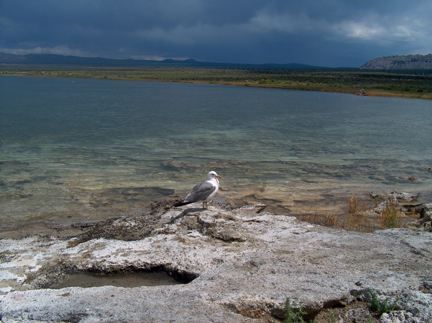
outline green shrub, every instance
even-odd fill
[[[284,323],[306,323],[303,318],[307,313],[306,312],[301,305],[298,310],[299,311],[294,312],[291,307],[291,303],[289,298],[288,297],[285,303],[285,318]],[[297,305],[299,304],[295,304],[293,305]]]
[[[390,298],[386,298],[384,301],[380,302],[376,293],[370,289],[367,290],[370,294],[372,299],[370,303],[369,304],[370,307],[373,312],[377,312],[380,317],[382,314],[391,312],[396,310],[396,305],[399,299],[400,298],[396,298],[396,300],[392,302],[390,302]]]
[[[400,218],[401,216],[396,206],[388,202],[387,201],[386,209],[383,210],[381,216],[381,220],[384,228],[395,228],[400,227]]]

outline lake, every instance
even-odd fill
[[[342,212],[336,201],[343,203],[351,195],[363,195],[375,190],[390,190],[421,192],[426,200],[430,197],[432,185],[432,102],[426,100],[359,96],[344,94],[197,84],[58,78],[4,77],[0,78],[0,216],[2,229],[31,221],[56,221],[100,218],[143,207],[153,200],[172,194],[182,195],[195,184],[206,179],[207,171],[214,170],[222,177],[220,195],[226,197],[235,206],[251,203],[267,203],[272,211],[284,214],[295,214],[316,209],[327,212]]]

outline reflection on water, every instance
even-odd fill
[[[134,273],[116,274],[106,275],[86,273],[78,273],[70,276],[64,281],[49,287],[53,289],[60,289],[70,287],[79,287],[86,288],[106,286],[112,286],[130,288],[142,286],[152,286],[173,285],[180,284],[174,278],[163,272],[132,272]]]
[[[336,200],[360,192],[383,189],[430,192],[432,185],[432,147],[432,102],[423,100],[365,97],[341,94],[209,85],[101,80],[0,77],[0,216],[3,227],[27,220],[102,217],[142,207],[152,200],[166,195],[183,193],[205,177],[208,170],[214,170],[223,176],[221,194],[229,198],[233,204],[264,202],[280,213],[299,212],[312,203],[333,210]]]

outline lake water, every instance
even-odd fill
[[[113,215],[145,206],[153,199],[172,194],[183,194],[195,184],[205,179],[208,171],[215,170],[222,176],[220,194],[230,199],[233,205],[265,202],[278,212],[287,214],[318,206],[332,210],[332,200],[375,190],[394,190],[423,193],[424,198],[429,198],[432,186],[432,141],[432,102],[425,100],[358,96],[346,94],[194,84],[104,80],[17,77],[0,77],[0,216],[2,228],[33,220],[51,221],[82,218],[89,219]]]

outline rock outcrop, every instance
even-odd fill
[[[371,70],[384,70],[407,69],[432,69],[432,53],[427,55],[407,55],[405,56],[401,55],[381,57],[373,59],[368,62],[360,67],[360,69]]]
[[[0,240],[0,318],[3,323],[27,321],[48,322],[276,322],[283,320],[285,302],[288,297],[296,304],[301,304],[310,319],[328,308],[342,307],[356,300],[366,300],[369,288],[383,298],[399,295],[398,310],[404,312],[393,314],[412,318],[422,322],[432,319],[432,259],[432,233],[402,229],[383,230],[372,233],[349,232],[300,222],[294,217],[266,213],[262,205],[252,206],[231,210],[213,206],[206,210],[187,206],[176,208],[160,205],[151,212],[138,212],[82,227],[83,234],[63,239],[52,236],[33,236],[18,240],[10,239]],[[183,284],[164,286],[139,286],[132,288],[108,286],[87,288],[75,287],[52,289],[54,285],[74,273],[117,273],[138,270],[156,270],[165,272],[179,279]],[[390,314],[385,319],[392,320]]]

